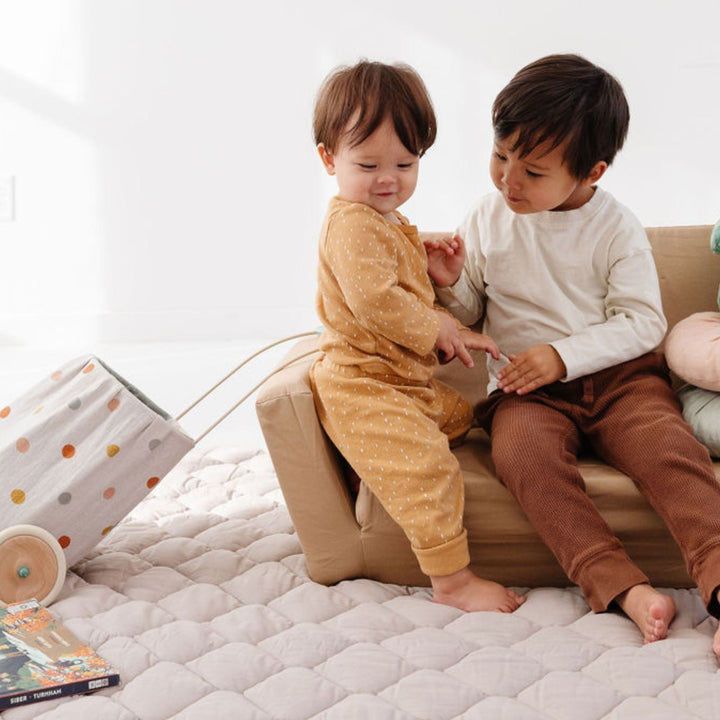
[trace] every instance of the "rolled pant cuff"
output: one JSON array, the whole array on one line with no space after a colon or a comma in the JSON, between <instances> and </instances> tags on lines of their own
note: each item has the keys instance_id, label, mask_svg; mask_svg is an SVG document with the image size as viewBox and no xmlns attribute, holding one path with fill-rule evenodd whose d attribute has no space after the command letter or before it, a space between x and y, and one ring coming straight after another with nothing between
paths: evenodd
<instances>
[{"instance_id":1,"label":"rolled pant cuff","mask_svg":"<svg viewBox=\"0 0 720 720\"><path fill-rule=\"evenodd\" d=\"M614 599L623 592L638 584L649 583L649 579L630 559L623 551L610 551L599 555L584 566L579 574L577 581L593 612L601 612L607 609Z\"/></svg>"},{"instance_id":2,"label":"rolled pant cuff","mask_svg":"<svg viewBox=\"0 0 720 720\"><path fill-rule=\"evenodd\" d=\"M469 565L470 560L466 530L463 529L462 533L448 542L431 548L412 548L417 558L423 573L429 576L436 576L449 575L463 569Z\"/></svg>"}]
</instances>

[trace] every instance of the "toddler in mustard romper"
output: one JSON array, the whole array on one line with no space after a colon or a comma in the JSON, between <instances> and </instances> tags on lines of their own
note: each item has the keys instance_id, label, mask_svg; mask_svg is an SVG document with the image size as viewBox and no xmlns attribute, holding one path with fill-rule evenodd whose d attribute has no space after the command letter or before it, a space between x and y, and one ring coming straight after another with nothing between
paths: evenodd
<instances>
[{"instance_id":1,"label":"toddler in mustard romper","mask_svg":"<svg viewBox=\"0 0 720 720\"><path fill-rule=\"evenodd\" d=\"M415 191L419 159L435 140L435 116L423 82L411 67L363 61L352 67L338 69L325 80L315 105L314 130L318 151L328 173L337 178L339 193L330 203L320 236L317 309L325 329L319 344L323 354L311 369L311 380L320 422L340 453L407 535L422 571L430 577L434 600L466 610L514 611L525 598L495 583L478 578L470 571L467 537L463 524L464 488L459 466L449 447L451 442L461 440L473 421L471 407L458 393L433 378L437 349L449 360L455 357L472 367L468 348L500 355L493 340L463 327L447 312L435 306L434 290L427 273L427 257L416 228L395 210Z\"/></svg>"}]
</instances>

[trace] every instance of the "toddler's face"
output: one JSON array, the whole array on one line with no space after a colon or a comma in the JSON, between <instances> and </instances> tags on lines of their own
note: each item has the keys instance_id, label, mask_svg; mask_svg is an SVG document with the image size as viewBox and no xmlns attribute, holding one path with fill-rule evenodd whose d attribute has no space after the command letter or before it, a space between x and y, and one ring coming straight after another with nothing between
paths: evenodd
<instances>
[{"instance_id":1,"label":"toddler's face","mask_svg":"<svg viewBox=\"0 0 720 720\"><path fill-rule=\"evenodd\" d=\"M419 158L408 151L399 139L390 119L386 118L370 136L360 144L351 147L342 139L336 152L331 154L322 144L317 148L328 173L336 177L340 196L344 200L366 204L385 216L389 215L411 197L417 184Z\"/></svg>"},{"instance_id":2,"label":"toddler's face","mask_svg":"<svg viewBox=\"0 0 720 720\"><path fill-rule=\"evenodd\" d=\"M565 144L561 143L558 147L548 151L550 142L542 143L522 158L520 148L513 150L517 133L503 140L495 140L490 166L491 177L496 187L502 193L508 207L516 213L525 214L549 210L559 211L575 209L587 202L593 194L592 185L602 175L602 171L597 175L593 174L584 180L579 180L571 175L563 159Z\"/></svg>"}]
</instances>

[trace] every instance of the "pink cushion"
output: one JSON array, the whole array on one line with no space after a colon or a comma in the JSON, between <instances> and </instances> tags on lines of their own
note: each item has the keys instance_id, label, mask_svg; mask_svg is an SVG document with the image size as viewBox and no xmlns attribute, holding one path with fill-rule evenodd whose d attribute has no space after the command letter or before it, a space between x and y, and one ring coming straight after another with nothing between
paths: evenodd
<instances>
[{"instance_id":1,"label":"pink cushion","mask_svg":"<svg viewBox=\"0 0 720 720\"><path fill-rule=\"evenodd\" d=\"M668 336L665 343L665 354L669 367L677 376L693 385L709 390L720 391L720 312L703 312L691 315L677 323Z\"/></svg>"}]
</instances>

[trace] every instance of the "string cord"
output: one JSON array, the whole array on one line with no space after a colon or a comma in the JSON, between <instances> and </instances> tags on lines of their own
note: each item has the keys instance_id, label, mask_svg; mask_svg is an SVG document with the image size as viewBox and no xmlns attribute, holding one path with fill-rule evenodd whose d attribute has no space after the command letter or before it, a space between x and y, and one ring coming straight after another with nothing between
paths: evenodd
<instances>
[{"instance_id":1,"label":"string cord","mask_svg":"<svg viewBox=\"0 0 720 720\"><path fill-rule=\"evenodd\" d=\"M285 342L292 340L310 336L317 335L317 331L305 332L285 337L265 346L246 358L212 387L174 418L178 421L194 408L250 361L261 354L274 347ZM272 372L268 378L273 374Z\"/></svg>"},{"instance_id":2,"label":"string cord","mask_svg":"<svg viewBox=\"0 0 720 720\"><path fill-rule=\"evenodd\" d=\"M271 377L282 370L302 359L308 356L318 353L320 351L316 349L303 353L278 367L262 379L233 406L227 411L198 437L196 438L195 442L198 443L205 437L233 412L254 392L265 382Z\"/></svg>"}]
</instances>

